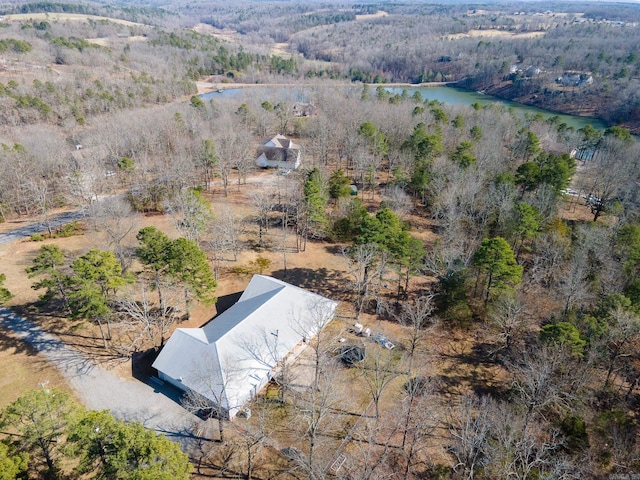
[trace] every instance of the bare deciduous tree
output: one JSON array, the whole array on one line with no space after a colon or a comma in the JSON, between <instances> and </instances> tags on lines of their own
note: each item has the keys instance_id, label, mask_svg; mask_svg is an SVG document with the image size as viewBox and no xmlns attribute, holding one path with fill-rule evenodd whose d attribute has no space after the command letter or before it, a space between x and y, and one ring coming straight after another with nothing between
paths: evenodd
<instances>
[{"instance_id":1,"label":"bare deciduous tree","mask_svg":"<svg viewBox=\"0 0 640 480\"><path fill-rule=\"evenodd\" d=\"M492 305L488 314L488 323L495 336L496 343L498 344L498 350L502 350L509 352L516 342L520 340L525 330L529 316L527 307L524 303L521 296L517 294L500 296Z\"/></svg>"},{"instance_id":2,"label":"bare deciduous tree","mask_svg":"<svg viewBox=\"0 0 640 480\"><path fill-rule=\"evenodd\" d=\"M355 305L356 319L357 321L375 287L379 285L387 268L388 260L387 254L374 244L360 244L343 250L343 254L347 267L349 273L353 279L351 283L351 288L355 294Z\"/></svg>"},{"instance_id":3,"label":"bare deciduous tree","mask_svg":"<svg viewBox=\"0 0 640 480\"><path fill-rule=\"evenodd\" d=\"M219 442L225 442L224 428L226 422L229 418L229 411L242 406L229 403L232 397L229 393L230 386L237 378L240 373L235 367L236 363L233 358L214 358L211 353L207 353L204 358L199 359L188 374L188 384L197 386L199 393L193 389L187 390L182 401L183 406L193 413L203 412L210 413L217 418L218 424Z\"/></svg>"},{"instance_id":4,"label":"bare deciduous tree","mask_svg":"<svg viewBox=\"0 0 640 480\"><path fill-rule=\"evenodd\" d=\"M185 188L169 199L165 203L165 207L171 215L174 221L175 227L182 236L198 243L208 224L214 216L210 202L206 199L197 191Z\"/></svg>"},{"instance_id":5,"label":"bare deciduous tree","mask_svg":"<svg viewBox=\"0 0 640 480\"><path fill-rule=\"evenodd\" d=\"M251 197L252 202L256 211L259 228L258 243L260 246L264 246L264 234L268 232L269 224L269 218L275 204L275 192L268 188L260 189L254 193Z\"/></svg>"},{"instance_id":6,"label":"bare deciduous tree","mask_svg":"<svg viewBox=\"0 0 640 480\"><path fill-rule=\"evenodd\" d=\"M511 365L513 376L512 389L525 410L524 420L521 429L526 430L539 415L549 408L562 406L569 409L572 404L585 378L578 376L579 372L567 367L574 361L569 350L560 346L553 345L541 347L537 350L525 353L520 361Z\"/></svg>"},{"instance_id":7,"label":"bare deciduous tree","mask_svg":"<svg viewBox=\"0 0 640 480\"><path fill-rule=\"evenodd\" d=\"M151 299L151 286L146 282L142 282L137 285L135 290L117 300L117 305L122 319L119 325L129 327L133 330L134 335L127 349L132 351L142 344L144 336L159 348L164 346L165 339L170 329L181 317L184 312L174 306L180 304L184 294L178 286L166 284L163 287L163 299L162 304Z\"/></svg>"},{"instance_id":8,"label":"bare deciduous tree","mask_svg":"<svg viewBox=\"0 0 640 480\"><path fill-rule=\"evenodd\" d=\"M50 221L50 211L53 207L53 200L54 193L46 180L32 178L27 182L25 186L35 205L41 216L41 222L46 228L50 236L52 233L52 229Z\"/></svg>"},{"instance_id":9,"label":"bare deciduous tree","mask_svg":"<svg viewBox=\"0 0 640 480\"><path fill-rule=\"evenodd\" d=\"M587 253L584 249L577 249L569 260L565 273L558 287L558 291L564 298L564 302L563 317L566 317L569 311L575 305L588 299L591 297L588 281L590 271L589 268Z\"/></svg>"},{"instance_id":10,"label":"bare deciduous tree","mask_svg":"<svg viewBox=\"0 0 640 480\"><path fill-rule=\"evenodd\" d=\"M636 346L634 345L640 337L640 319L636 313L622 307L618 307L609 313L610 320L605 335L605 348L607 360L607 372L602 390L606 390L610 383L612 377L618 366L618 361L623 358L631 355L635 350Z\"/></svg>"},{"instance_id":11,"label":"bare deciduous tree","mask_svg":"<svg viewBox=\"0 0 640 480\"><path fill-rule=\"evenodd\" d=\"M115 196L106 198L99 202L95 202L90 205L89 212L89 217L97 231L105 233L107 237L107 241L109 248L113 250L121 265L124 272L130 266L133 258L133 252L125 245L125 240L137 225L137 220L136 216L133 212L129 202L120 196Z\"/></svg>"},{"instance_id":12,"label":"bare deciduous tree","mask_svg":"<svg viewBox=\"0 0 640 480\"><path fill-rule=\"evenodd\" d=\"M359 369L374 404L375 414L376 419L380 418L380 401L384 392L391 382L401 374L395 370L396 362L391 352L383 347L377 347L369 350L366 359L358 364Z\"/></svg>"},{"instance_id":13,"label":"bare deciduous tree","mask_svg":"<svg viewBox=\"0 0 640 480\"><path fill-rule=\"evenodd\" d=\"M214 217L209 224L209 238L208 245L213 255L213 261L215 277L218 279L222 261L227 260L226 255L231 254L233 261L237 261L238 255L242 249L242 242L241 237L244 235L246 226L244 220L227 207L223 207Z\"/></svg>"},{"instance_id":14,"label":"bare deciduous tree","mask_svg":"<svg viewBox=\"0 0 640 480\"><path fill-rule=\"evenodd\" d=\"M433 383L427 379L411 379L405 385L405 395L402 400L402 408L396 409L402 428L403 437L402 442L403 455L405 464L402 478L406 480L419 464L428 464L426 449L430 446L428 440L433 437L435 431L440 425L440 419L437 409L432 408L435 399L433 395L434 389Z\"/></svg>"},{"instance_id":15,"label":"bare deciduous tree","mask_svg":"<svg viewBox=\"0 0 640 480\"><path fill-rule=\"evenodd\" d=\"M287 392L292 381L292 377L289 360L283 358L286 354L283 346L279 341L279 337L270 331L263 329L254 333L250 338L244 337L237 340L240 346L247 356L247 359L257 361L265 370L274 372L274 380L278 384L280 391L280 402L285 403L287 399Z\"/></svg>"},{"instance_id":16,"label":"bare deciduous tree","mask_svg":"<svg viewBox=\"0 0 640 480\"><path fill-rule=\"evenodd\" d=\"M438 324L437 319L433 318L432 314L435 308L434 301L435 294L430 294L416 298L412 303L408 302L404 303L400 314L396 316L398 322L408 330L406 350L409 356L409 361L407 371L409 376L413 375L413 365L414 355L420 344L423 339L434 332Z\"/></svg>"},{"instance_id":17,"label":"bare deciduous tree","mask_svg":"<svg viewBox=\"0 0 640 480\"><path fill-rule=\"evenodd\" d=\"M413 208L413 202L411 198L402 187L396 186L392 186L385 191L383 202L402 220L407 220L407 219Z\"/></svg>"},{"instance_id":18,"label":"bare deciduous tree","mask_svg":"<svg viewBox=\"0 0 640 480\"><path fill-rule=\"evenodd\" d=\"M310 479L317 479L324 478L326 467L323 460L324 456L318 452L323 434L334 426L337 418L333 414L340 401L341 389L331 373L338 368L336 358L330 354L329 349L334 342L330 334L324 328L332 318L333 312L332 303L325 301L319 301L308 305L309 315L304 319L292 318L293 326L303 337L306 343L312 350L310 374L311 380L307 388L294 391L295 397L294 401L298 409L298 415L305 429L304 434L308 441L307 446L307 455L299 460L301 466ZM312 333L313 337L309 338Z\"/></svg>"},{"instance_id":19,"label":"bare deciduous tree","mask_svg":"<svg viewBox=\"0 0 640 480\"><path fill-rule=\"evenodd\" d=\"M547 289L555 287L562 279L562 269L568 254L569 243L569 238L556 231L552 231L541 234L534 241L533 250L534 250L531 267L525 273L525 279L523 283L523 290L525 291L529 288L540 288Z\"/></svg>"},{"instance_id":20,"label":"bare deciduous tree","mask_svg":"<svg viewBox=\"0 0 640 480\"><path fill-rule=\"evenodd\" d=\"M494 401L490 403L489 408L491 436L491 447L488 451L488 460L485 473L494 478L512 478L520 480L530 479L535 472L545 472L552 469L548 466L562 457L558 450L562 442L557 432L546 432L541 424L533 424L524 429L523 424L526 420L516 411L511 403Z\"/></svg>"},{"instance_id":21,"label":"bare deciduous tree","mask_svg":"<svg viewBox=\"0 0 640 480\"><path fill-rule=\"evenodd\" d=\"M216 154L216 172L221 178L225 197L228 196L228 189L231 173L234 168L239 168L239 184L242 177L248 170L248 161L250 157L249 136L235 115L224 115L218 119L218 128L214 138Z\"/></svg>"},{"instance_id":22,"label":"bare deciduous tree","mask_svg":"<svg viewBox=\"0 0 640 480\"><path fill-rule=\"evenodd\" d=\"M460 474L463 479L474 480L476 471L484 467L488 462L488 455L491 423L488 409L491 402L488 398L479 399L474 396L466 396L461 399L459 406L450 412L449 430L451 439L448 449L453 456L456 462L453 467L454 471Z\"/></svg>"}]
</instances>

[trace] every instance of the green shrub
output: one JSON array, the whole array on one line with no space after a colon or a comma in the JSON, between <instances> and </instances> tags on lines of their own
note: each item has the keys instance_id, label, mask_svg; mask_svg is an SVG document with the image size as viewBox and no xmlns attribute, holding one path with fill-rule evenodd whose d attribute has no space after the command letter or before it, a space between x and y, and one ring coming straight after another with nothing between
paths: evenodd
<instances>
[{"instance_id":1,"label":"green shrub","mask_svg":"<svg viewBox=\"0 0 640 480\"><path fill-rule=\"evenodd\" d=\"M253 273L253 271L250 267L242 265L237 265L239 266L235 266L230 269L231 273L238 275L248 275Z\"/></svg>"},{"instance_id":2,"label":"green shrub","mask_svg":"<svg viewBox=\"0 0 640 480\"><path fill-rule=\"evenodd\" d=\"M568 322L559 322L557 323L544 325L540 333L540 340L544 343L550 343L568 346L574 356L582 356L586 341L580 337L580 331L572 324Z\"/></svg>"},{"instance_id":3,"label":"green shrub","mask_svg":"<svg viewBox=\"0 0 640 480\"><path fill-rule=\"evenodd\" d=\"M46 233L35 233L30 236L30 240L36 242L42 241L46 239L62 238L66 238L71 236L80 235L84 235L84 225L78 221L74 221L67 224L61 226L54 230L52 234Z\"/></svg>"},{"instance_id":4,"label":"green shrub","mask_svg":"<svg viewBox=\"0 0 640 480\"><path fill-rule=\"evenodd\" d=\"M266 270L270 268L271 264L271 260L261 256L259 256L253 261L249 261L250 268L255 272L261 274Z\"/></svg>"},{"instance_id":5,"label":"green shrub","mask_svg":"<svg viewBox=\"0 0 640 480\"><path fill-rule=\"evenodd\" d=\"M581 417L574 415L569 415L560 423L560 429L567 439L564 448L571 453L576 453L585 450L589 447L589 441L585 422Z\"/></svg>"},{"instance_id":6,"label":"green shrub","mask_svg":"<svg viewBox=\"0 0 640 480\"><path fill-rule=\"evenodd\" d=\"M81 235L84 233L84 229L82 223L78 221L73 221L73 222L63 225L56 230L56 231L52 236L52 238L64 238L76 235Z\"/></svg>"}]
</instances>

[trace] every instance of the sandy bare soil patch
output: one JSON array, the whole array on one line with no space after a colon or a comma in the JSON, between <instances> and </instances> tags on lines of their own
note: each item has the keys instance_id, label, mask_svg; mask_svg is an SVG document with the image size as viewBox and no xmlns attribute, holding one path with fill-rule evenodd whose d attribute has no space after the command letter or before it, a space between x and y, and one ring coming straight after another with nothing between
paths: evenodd
<instances>
[{"instance_id":1,"label":"sandy bare soil patch","mask_svg":"<svg viewBox=\"0 0 640 480\"><path fill-rule=\"evenodd\" d=\"M218 89L217 84L211 82L197 81L196 82L197 91L198 95L210 92L214 90Z\"/></svg>"},{"instance_id":2,"label":"sandy bare soil patch","mask_svg":"<svg viewBox=\"0 0 640 480\"><path fill-rule=\"evenodd\" d=\"M378 18L385 17L389 15L389 13L384 11L377 11L376 13L372 14L370 14L356 15L356 21L360 21Z\"/></svg>"},{"instance_id":3,"label":"sandy bare soil patch","mask_svg":"<svg viewBox=\"0 0 640 480\"><path fill-rule=\"evenodd\" d=\"M115 38L100 37L102 38L89 38L85 39L87 42L98 45L107 47L114 43ZM129 36L116 39L121 42L131 42L146 41L147 37L142 36L138 35L139 36Z\"/></svg>"},{"instance_id":4,"label":"sandy bare soil patch","mask_svg":"<svg viewBox=\"0 0 640 480\"><path fill-rule=\"evenodd\" d=\"M103 46L105 46L105 47L109 45L110 41L108 38L87 38L86 41L92 44Z\"/></svg>"},{"instance_id":5,"label":"sandy bare soil patch","mask_svg":"<svg viewBox=\"0 0 640 480\"><path fill-rule=\"evenodd\" d=\"M275 43L271 49L271 53L275 55L284 56L290 57L292 55L288 50L289 44L286 42L282 43Z\"/></svg>"},{"instance_id":6,"label":"sandy bare soil patch","mask_svg":"<svg viewBox=\"0 0 640 480\"><path fill-rule=\"evenodd\" d=\"M207 24L200 23L191 28L197 33L210 35L215 37L232 43L236 41L237 31L230 29L219 29Z\"/></svg>"},{"instance_id":7,"label":"sandy bare soil patch","mask_svg":"<svg viewBox=\"0 0 640 480\"><path fill-rule=\"evenodd\" d=\"M453 40L463 38L473 38L484 37L495 38L499 37L518 38L537 38L545 35L545 32L527 32L519 33L501 30L470 30L469 32L449 35L445 36L446 39Z\"/></svg>"},{"instance_id":8,"label":"sandy bare soil patch","mask_svg":"<svg viewBox=\"0 0 640 480\"><path fill-rule=\"evenodd\" d=\"M146 26L145 24L107 17L72 13L28 13L24 14L18 14L4 15L6 21L42 20L53 21L66 21L64 20L79 21L90 20L100 21L104 20L127 26Z\"/></svg>"}]
</instances>

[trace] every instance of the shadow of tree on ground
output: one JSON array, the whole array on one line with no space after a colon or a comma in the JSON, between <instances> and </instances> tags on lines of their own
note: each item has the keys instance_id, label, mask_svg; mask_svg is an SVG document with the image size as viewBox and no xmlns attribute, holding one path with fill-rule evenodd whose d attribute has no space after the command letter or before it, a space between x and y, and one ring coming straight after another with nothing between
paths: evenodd
<instances>
[{"instance_id":1,"label":"shadow of tree on ground","mask_svg":"<svg viewBox=\"0 0 640 480\"><path fill-rule=\"evenodd\" d=\"M479 342L474 344L470 349L463 349L450 355L442 355L453 362L442 369L442 374L439 379L444 391L451 393L461 393L466 388L470 388L478 396L489 395L497 398L506 395L508 388L504 372L499 362L487 355L487 351L491 351L492 345Z\"/></svg>"},{"instance_id":2,"label":"shadow of tree on ground","mask_svg":"<svg viewBox=\"0 0 640 480\"><path fill-rule=\"evenodd\" d=\"M285 270L278 270L271 273L273 277L294 285L311 291L335 300L346 300L350 297L346 284L347 280L343 272L336 270L330 270L326 268L313 269L297 267Z\"/></svg>"}]
</instances>

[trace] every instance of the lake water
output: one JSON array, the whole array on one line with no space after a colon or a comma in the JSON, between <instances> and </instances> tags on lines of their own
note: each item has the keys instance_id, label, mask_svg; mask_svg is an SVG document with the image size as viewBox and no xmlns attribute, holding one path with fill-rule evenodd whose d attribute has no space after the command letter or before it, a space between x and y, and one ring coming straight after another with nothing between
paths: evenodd
<instances>
[{"instance_id":1,"label":"lake water","mask_svg":"<svg viewBox=\"0 0 640 480\"><path fill-rule=\"evenodd\" d=\"M578 129L590 124L595 128L602 130L607 128L607 124L600 119L561 114L538 108L500 99L480 93L453 87L440 86L432 87L406 87L407 92L412 96L415 91L419 91L424 99L433 100L452 105L470 105L478 103L484 106L495 104L502 105L523 116L527 114L532 115L540 114L547 118L557 116L560 122L564 122L568 126ZM236 97L250 90L258 90L265 100L269 100L273 96L278 99L274 101L288 100L293 101L305 101L305 89L308 93L313 87L304 88L304 86L288 87L252 87L245 89L239 88L224 90L220 92L211 92L199 96L205 100L223 97ZM404 88L386 88L392 93L401 93ZM375 86L371 86L371 94L375 96ZM345 88L355 88L359 89L363 87L354 85Z\"/></svg>"}]
</instances>

